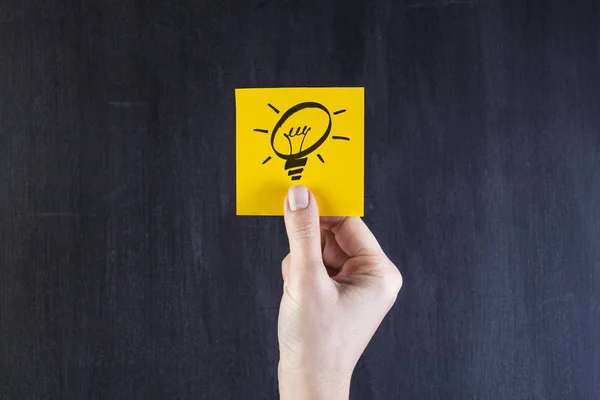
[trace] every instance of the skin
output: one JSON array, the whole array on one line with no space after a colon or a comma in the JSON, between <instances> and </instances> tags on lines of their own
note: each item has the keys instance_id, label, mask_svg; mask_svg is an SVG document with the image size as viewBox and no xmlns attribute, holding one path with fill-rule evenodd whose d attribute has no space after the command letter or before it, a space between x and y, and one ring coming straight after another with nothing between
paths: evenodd
<instances>
[{"instance_id":1,"label":"skin","mask_svg":"<svg viewBox=\"0 0 600 400\"><path fill-rule=\"evenodd\" d=\"M284 400L348 399L351 376L358 360L378 327L394 303L402 286L402 277L398 269L385 254L374 236L361 219L356 217L320 217L316 200L310 191L302 186L295 186L290 189L284 205L284 218L291 251L282 262L284 289L279 311L278 330L280 356L278 371L280 398Z\"/></svg>"}]
</instances>

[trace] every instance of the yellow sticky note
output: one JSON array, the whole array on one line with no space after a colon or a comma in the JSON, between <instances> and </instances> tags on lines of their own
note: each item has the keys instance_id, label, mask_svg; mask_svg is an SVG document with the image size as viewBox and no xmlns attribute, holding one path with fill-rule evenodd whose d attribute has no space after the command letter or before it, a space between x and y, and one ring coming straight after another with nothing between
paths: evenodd
<instances>
[{"instance_id":1,"label":"yellow sticky note","mask_svg":"<svg viewBox=\"0 0 600 400\"><path fill-rule=\"evenodd\" d=\"M257 89L236 89L236 201L237 215L283 215L284 200L290 186L301 184L306 186L315 194L321 216L364 216L364 88L261 88Z\"/></svg>"}]
</instances>

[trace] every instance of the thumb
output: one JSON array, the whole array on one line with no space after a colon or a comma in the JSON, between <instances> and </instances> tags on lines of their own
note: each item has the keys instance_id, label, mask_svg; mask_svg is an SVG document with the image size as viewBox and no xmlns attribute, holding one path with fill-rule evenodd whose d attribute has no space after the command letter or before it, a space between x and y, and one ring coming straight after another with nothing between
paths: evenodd
<instances>
[{"instance_id":1,"label":"thumb","mask_svg":"<svg viewBox=\"0 0 600 400\"><path fill-rule=\"evenodd\" d=\"M284 216L290 249L290 271L291 275L304 273L309 274L327 274L323 265L321 247L319 213L315 198L309 190L304 186L294 186L289 189L284 210Z\"/></svg>"}]
</instances>

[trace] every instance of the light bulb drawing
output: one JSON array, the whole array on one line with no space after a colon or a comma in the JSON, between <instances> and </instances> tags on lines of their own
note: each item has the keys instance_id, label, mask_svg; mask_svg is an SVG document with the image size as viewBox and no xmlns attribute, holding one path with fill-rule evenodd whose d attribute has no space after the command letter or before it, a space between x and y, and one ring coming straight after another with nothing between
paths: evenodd
<instances>
[{"instance_id":1,"label":"light bulb drawing","mask_svg":"<svg viewBox=\"0 0 600 400\"><path fill-rule=\"evenodd\" d=\"M275 155L285 161L284 169L292 181L300 180L307 164L308 156L314 152L330 138L334 140L342 140L349 141L350 138L343 136L330 136L332 129L332 117L344 113L345 109L330 113L326 107L319 103L310 101L300 103L295 105L282 114L272 130L254 128L255 132L270 134L270 144ZM281 112L270 103L268 105L277 115ZM326 162L321 154L316 155L322 164ZM273 158L269 156L261 164L265 164Z\"/></svg>"}]
</instances>

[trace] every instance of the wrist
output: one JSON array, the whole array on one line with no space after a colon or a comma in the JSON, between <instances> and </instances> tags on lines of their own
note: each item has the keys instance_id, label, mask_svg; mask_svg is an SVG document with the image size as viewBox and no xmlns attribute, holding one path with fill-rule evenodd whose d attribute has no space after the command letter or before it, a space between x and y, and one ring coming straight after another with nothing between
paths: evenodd
<instances>
[{"instance_id":1,"label":"wrist","mask_svg":"<svg viewBox=\"0 0 600 400\"><path fill-rule=\"evenodd\" d=\"M349 394L352 371L339 373L331 371L327 371L323 373L286 368L280 361L278 368L278 373L280 400L348 400Z\"/></svg>"}]
</instances>

